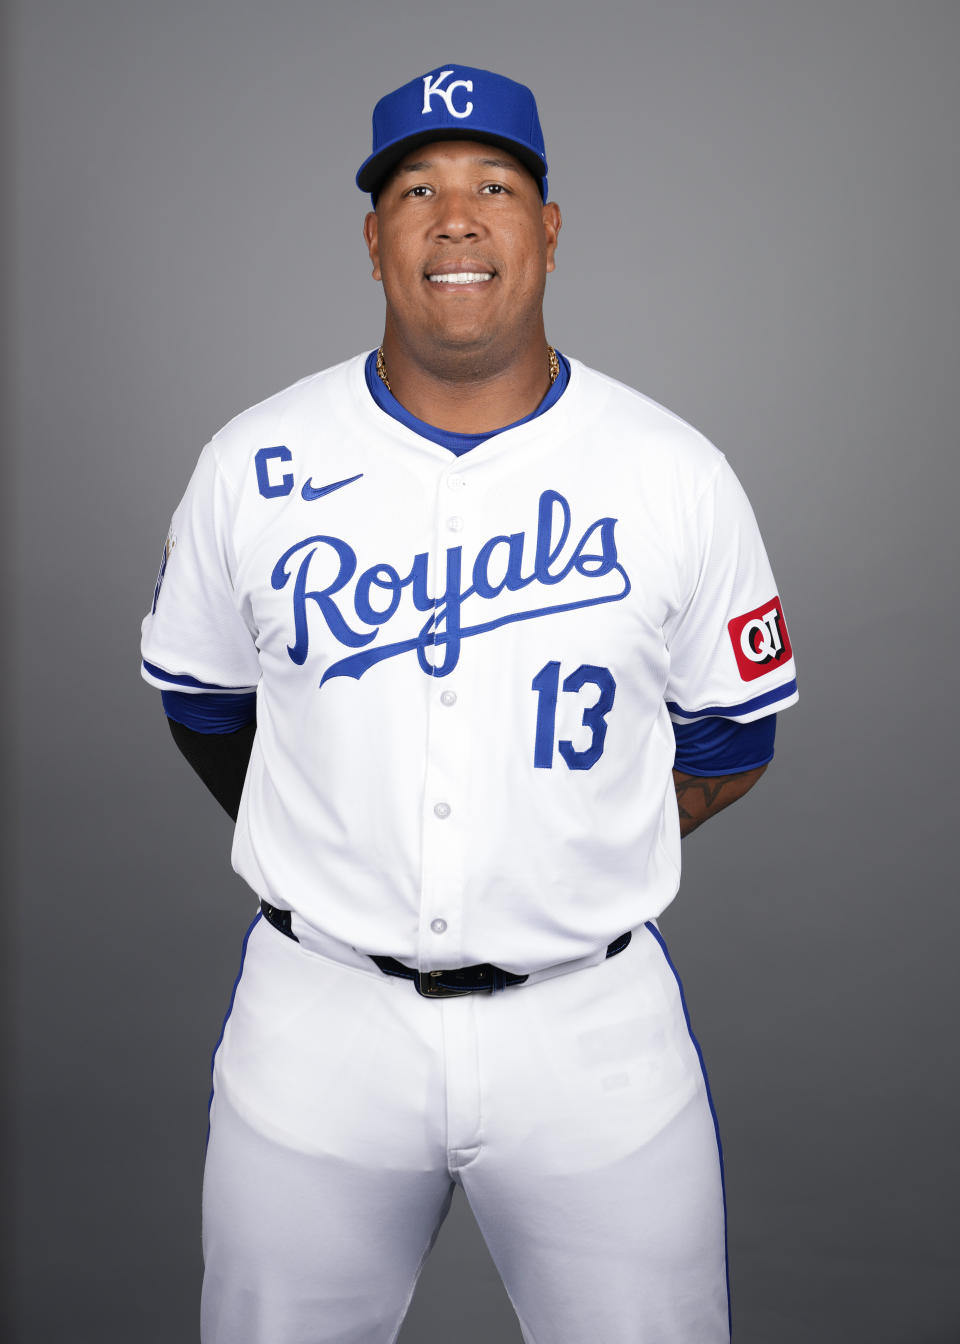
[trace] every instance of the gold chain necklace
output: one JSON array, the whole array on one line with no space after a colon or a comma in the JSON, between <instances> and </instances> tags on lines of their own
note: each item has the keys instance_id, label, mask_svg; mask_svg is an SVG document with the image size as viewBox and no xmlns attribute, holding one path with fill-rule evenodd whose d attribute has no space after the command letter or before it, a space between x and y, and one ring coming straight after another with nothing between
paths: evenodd
<instances>
[{"instance_id":1,"label":"gold chain necklace","mask_svg":"<svg viewBox=\"0 0 960 1344\"><path fill-rule=\"evenodd\" d=\"M548 346L548 364L551 387L559 375L559 359L555 350L552 346ZM376 365L378 374L388 391L392 391L386 372L383 347L378 348Z\"/></svg>"}]
</instances>

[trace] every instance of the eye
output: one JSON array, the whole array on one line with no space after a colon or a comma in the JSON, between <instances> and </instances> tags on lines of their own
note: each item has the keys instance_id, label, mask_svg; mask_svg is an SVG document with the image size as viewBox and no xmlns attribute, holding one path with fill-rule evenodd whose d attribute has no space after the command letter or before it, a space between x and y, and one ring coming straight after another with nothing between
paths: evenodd
<instances>
[{"instance_id":1,"label":"eye","mask_svg":"<svg viewBox=\"0 0 960 1344\"><path fill-rule=\"evenodd\" d=\"M508 193L508 189L504 184L495 182L487 184L481 188L482 192L498 195Z\"/></svg>"},{"instance_id":2,"label":"eye","mask_svg":"<svg viewBox=\"0 0 960 1344\"><path fill-rule=\"evenodd\" d=\"M409 189L409 190L403 194L407 197L423 198L431 194L432 190L430 187L424 184L420 184Z\"/></svg>"}]
</instances>

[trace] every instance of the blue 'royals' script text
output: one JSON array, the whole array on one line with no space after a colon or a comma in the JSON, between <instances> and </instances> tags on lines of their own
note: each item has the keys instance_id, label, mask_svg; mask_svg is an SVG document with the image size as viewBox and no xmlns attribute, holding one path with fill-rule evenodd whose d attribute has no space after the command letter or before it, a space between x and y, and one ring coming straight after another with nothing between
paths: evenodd
<instances>
[{"instance_id":1,"label":"blue 'royals' script text","mask_svg":"<svg viewBox=\"0 0 960 1344\"><path fill-rule=\"evenodd\" d=\"M378 662L415 649L421 669L430 676L447 676L458 664L462 640L510 623L619 600L630 592L630 579L618 560L615 536L616 518L603 517L590 524L566 556L572 513L567 499L555 490L544 490L539 498L536 534L532 558L526 553L526 532L493 536L480 547L472 567L470 587L463 588L463 557L460 545L446 549L443 593L432 597L428 591L428 553L416 554L406 575L385 561L368 567L354 580L358 558L349 543L332 535L311 535L285 551L272 570L271 585L281 591L292 577L294 641L288 648L290 658L297 666L304 664L309 652L308 603L315 603L331 634L345 647L360 650L328 665L319 685L337 676L359 677ZM594 581L615 573L621 580L616 592L509 612L475 624L463 624L462 609L469 598L493 601L504 591L516 592L534 584L546 589L558 586L573 573ZM369 647L398 611L405 588L409 590L414 609L430 615L413 638ZM308 588L310 564L319 551L336 558L338 566L334 579L321 589ZM348 594L356 621L367 629L354 629L342 611ZM500 578L491 579L491 565L495 559ZM295 571L287 566L298 553L301 557ZM428 658L430 649L438 661Z\"/></svg>"}]
</instances>

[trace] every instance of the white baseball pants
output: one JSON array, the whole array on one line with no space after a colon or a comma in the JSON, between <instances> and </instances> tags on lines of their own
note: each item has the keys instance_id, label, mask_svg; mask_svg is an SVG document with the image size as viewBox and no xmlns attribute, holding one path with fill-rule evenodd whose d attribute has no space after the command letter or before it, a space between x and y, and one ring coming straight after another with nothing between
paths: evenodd
<instances>
[{"instance_id":1,"label":"white baseball pants","mask_svg":"<svg viewBox=\"0 0 960 1344\"><path fill-rule=\"evenodd\" d=\"M530 1344L727 1344L729 1334L722 1171L712 1105L675 974L654 926L640 926L627 950L594 966L501 991L440 1000L422 999L410 981L388 977L357 953L345 961L287 938L258 917L249 933L234 1000L216 1057L203 1201L202 1344L390 1344L399 1331L419 1274L458 1184L462 1186Z\"/></svg>"}]
</instances>

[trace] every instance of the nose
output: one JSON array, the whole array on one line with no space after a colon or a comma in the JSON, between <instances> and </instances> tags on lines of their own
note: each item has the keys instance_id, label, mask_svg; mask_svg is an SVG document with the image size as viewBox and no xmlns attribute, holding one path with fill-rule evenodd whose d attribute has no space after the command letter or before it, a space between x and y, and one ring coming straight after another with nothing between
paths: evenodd
<instances>
[{"instance_id":1,"label":"nose","mask_svg":"<svg viewBox=\"0 0 960 1344\"><path fill-rule=\"evenodd\" d=\"M450 242L473 241L480 237L483 231L483 226L478 218L471 193L459 190L447 190L437 196L437 211L434 223L434 237L439 241Z\"/></svg>"}]
</instances>

